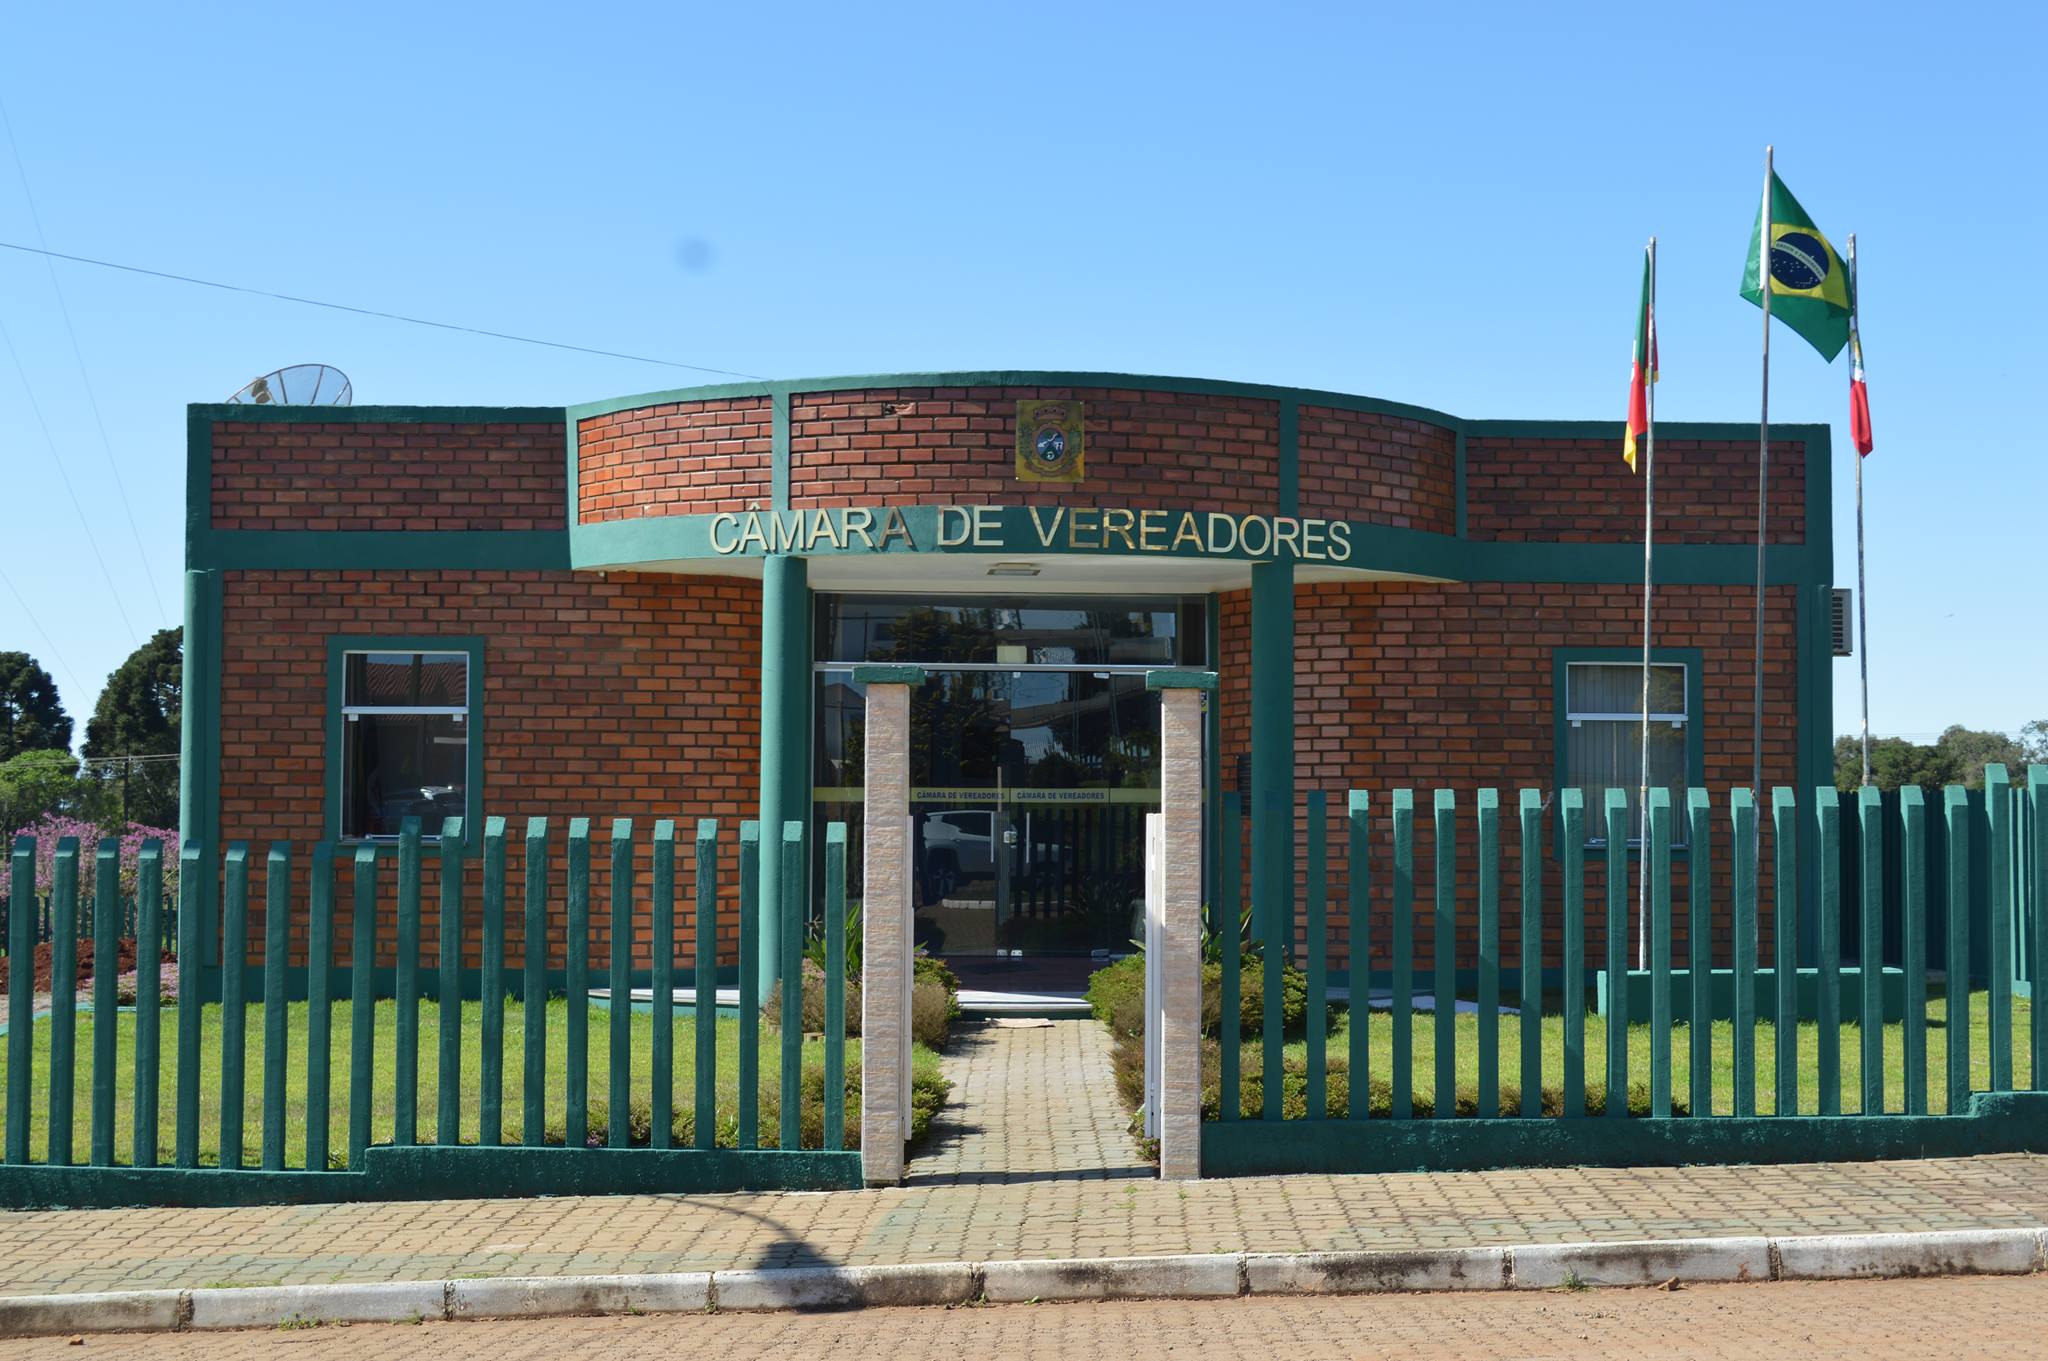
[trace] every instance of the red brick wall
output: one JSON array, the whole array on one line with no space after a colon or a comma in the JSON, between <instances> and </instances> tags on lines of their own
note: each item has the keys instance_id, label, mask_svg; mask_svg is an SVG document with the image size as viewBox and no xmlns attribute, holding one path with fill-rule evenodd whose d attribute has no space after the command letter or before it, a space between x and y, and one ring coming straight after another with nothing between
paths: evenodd
<instances>
[{"instance_id":1,"label":"red brick wall","mask_svg":"<svg viewBox=\"0 0 2048 1361\"><path fill-rule=\"evenodd\" d=\"M687 961L694 932L688 850L700 815L723 820L721 954L729 962L737 940L737 825L758 803L759 583L711 577L541 572L228 572L224 585L221 804L222 840L249 840L259 884L264 847L273 838L293 842L301 905L311 846L323 836L329 638L336 635L481 636L484 640L484 796L474 811L508 818L508 959L522 960L523 826L531 814L550 818L552 965L561 967L567 822L573 815L593 818L593 961L601 973L609 944L606 890L611 817L632 816L639 847L640 939L635 958L646 963L645 899L653 821L678 818L677 950ZM429 957L433 956L436 852L428 849L424 905ZM345 869L336 902L338 959L346 959L349 875ZM477 955L480 868L471 864L468 954ZM252 886L252 962L261 955L261 889ZM387 911L394 902L395 870L381 876Z\"/></svg>"},{"instance_id":2,"label":"red brick wall","mask_svg":"<svg viewBox=\"0 0 2048 1361\"><path fill-rule=\"evenodd\" d=\"M1032 505L1092 504L1104 501L1136 508L1195 507L1240 513L1274 513L1278 494L1278 406L1272 400L1120 390L1016 387L1012 388L870 390L792 396L791 493L794 507L894 504L994 503ZM1077 485L1023 483L1015 478L1016 402L1036 398L1070 398L1085 402L1085 481Z\"/></svg>"},{"instance_id":3,"label":"red brick wall","mask_svg":"<svg viewBox=\"0 0 2048 1361\"><path fill-rule=\"evenodd\" d=\"M711 513L766 506L772 490L772 407L765 396L721 400L673 403L631 409L579 421L577 439L579 522L588 523L653 515Z\"/></svg>"},{"instance_id":4,"label":"red brick wall","mask_svg":"<svg viewBox=\"0 0 2048 1361\"><path fill-rule=\"evenodd\" d=\"M1390 813L1393 789L1415 790L1416 956L1419 968L1432 960L1433 848L1431 801L1440 786L1457 792L1460 863L1460 967L1476 967L1476 790L1495 787L1501 798L1503 963L1514 965L1519 953L1519 790L1534 787L1547 799L1546 847L1557 828L1554 648L1638 645L1638 603L1630 585L1375 583L1308 584L1296 588L1296 790L1323 789L1328 797L1333 961L1349 958L1343 907L1347 881L1346 795L1355 788L1373 796L1372 950L1375 968L1391 964ZM1751 642L1750 587L1670 586L1659 592L1660 645L1702 649L1705 784L1715 798L1717 966L1727 961L1726 792L1749 781ZM1798 783L1794 589L1772 588L1767 633L1765 785ZM1236 789L1237 758L1249 749L1249 593L1222 597L1222 783ZM1599 855L1587 856L1588 968L1604 961L1604 879ZM1547 857L1545 868L1545 964L1561 964L1562 879L1557 861ZM1676 962L1685 964L1685 867L1675 862ZM1770 854L1767 828L1759 914L1768 959ZM1297 839L1297 884L1305 898L1302 843ZM1589 830L1601 815L1588 809Z\"/></svg>"},{"instance_id":5,"label":"red brick wall","mask_svg":"<svg viewBox=\"0 0 2048 1361\"><path fill-rule=\"evenodd\" d=\"M1469 436L1467 442L1467 525L1470 538L1495 541L1639 542L1642 535L1642 482L1620 459L1618 423L1614 439L1549 439L1514 436ZM1659 543L1754 543L1756 521L1757 448L1754 442L1659 439L1657 443L1656 492ZM1777 543L1803 543L1805 514L1805 447L1798 441L1772 442L1769 541Z\"/></svg>"},{"instance_id":6,"label":"red brick wall","mask_svg":"<svg viewBox=\"0 0 2048 1361\"><path fill-rule=\"evenodd\" d=\"M223 420L212 425L212 526L225 530L558 530L565 522L565 432L562 423L513 424L240 422Z\"/></svg>"},{"instance_id":7,"label":"red brick wall","mask_svg":"<svg viewBox=\"0 0 2048 1361\"><path fill-rule=\"evenodd\" d=\"M1301 515L1357 520L1447 534L1456 530L1456 437L1452 430L1401 417L1304 406L1299 411L1299 502Z\"/></svg>"}]
</instances>

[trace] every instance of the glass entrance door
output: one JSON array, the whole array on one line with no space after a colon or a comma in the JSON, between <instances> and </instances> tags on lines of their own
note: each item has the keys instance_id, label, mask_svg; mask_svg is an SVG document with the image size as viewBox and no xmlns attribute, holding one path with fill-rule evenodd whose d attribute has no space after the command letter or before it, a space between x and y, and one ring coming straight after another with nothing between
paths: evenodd
<instances>
[{"instance_id":1,"label":"glass entrance door","mask_svg":"<svg viewBox=\"0 0 2048 1361\"><path fill-rule=\"evenodd\" d=\"M817 815L820 821L846 820L858 836L864 697L852 678L853 660L918 661L928 673L911 702L912 864L916 942L972 975L993 961L1072 959L1076 986L1089 956L1125 952L1142 932L1144 814L1158 806L1159 701L1143 680L1150 667L1200 661L1181 629L1183 602L1034 601L921 604L869 597L822 598L819 654L844 658L818 666Z\"/></svg>"}]
</instances>

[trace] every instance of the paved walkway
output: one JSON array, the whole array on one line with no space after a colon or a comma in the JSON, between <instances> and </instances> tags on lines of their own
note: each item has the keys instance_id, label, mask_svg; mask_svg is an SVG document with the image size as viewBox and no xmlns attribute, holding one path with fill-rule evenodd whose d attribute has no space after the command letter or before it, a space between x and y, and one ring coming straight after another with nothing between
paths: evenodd
<instances>
[{"instance_id":1,"label":"paved walkway","mask_svg":"<svg viewBox=\"0 0 2048 1361\"><path fill-rule=\"evenodd\" d=\"M1442 1247L1546 1242L2048 1225L2048 1158L2028 1155L1886 1163L1232 1179L1169 1185L1136 1165L1110 1090L1103 1032L1090 1021L967 1031L949 1062L961 1100L903 1187L853 1192L454 1201L197 1210L50 1211L0 1214L0 1295L128 1288L668 1271L892 1262Z\"/></svg>"},{"instance_id":2,"label":"paved walkway","mask_svg":"<svg viewBox=\"0 0 2048 1361\"><path fill-rule=\"evenodd\" d=\"M1559 1293L1447 1293L1001 1306L959 1309L872 1309L849 1313L713 1314L406 1324L238 1332L92 1336L84 1341L83 1356L165 1361L227 1361L284 1355L307 1361L558 1361L585 1356L613 1361L667 1361L681 1350L731 1361L799 1357L947 1361L979 1355L1018 1361L1130 1361L1281 1356L1300 1361L1363 1357L1450 1361L1491 1354L1556 1361L1746 1361L1763 1354L1806 1361L1865 1361L1879 1357L2038 1357L2048 1326L2048 1277L1979 1278L1702 1286L1669 1292L1639 1289ZM0 1341L0 1361L66 1354L65 1338Z\"/></svg>"},{"instance_id":3,"label":"paved walkway","mask_svg":"<svg viewBox=\"0 0 2048 1361\"><path fill-rule=\"evenodd\" d=\"M1138 1158L1126 1114L1116 1096L1107 1030L1094 1020L1051 1020L1001 1019L959 1032L944 1060L945 1073L954 1083L951 1103L936 1121L927 1147L914 1156L906 1179L911 1186L992 1186L1056 1180L1100 1180L1150 1176L1154 1170Z\"/></svg>"}]
</instances>

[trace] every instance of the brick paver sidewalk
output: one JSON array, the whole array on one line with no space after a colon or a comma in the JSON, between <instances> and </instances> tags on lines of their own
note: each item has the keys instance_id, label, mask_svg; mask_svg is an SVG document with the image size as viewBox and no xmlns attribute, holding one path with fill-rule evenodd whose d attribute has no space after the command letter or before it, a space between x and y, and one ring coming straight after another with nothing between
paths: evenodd
<instances>
[{"instance_id":1,"label":"brick paver sidewalk","mask_svg":"<svg viewBox=\"0 0 2048 1361\"><path fill-rule=\"evenodd\" d=\"M56 1211L0 1214L0 1293L47 1293L127 1288L695 1270L743 1267L1229 1252L1388 1249L1541 1242L2048 1225L2048 1157L2021 1155L1932 1161L1716 1168L1547 1170L1464 1174L1259 1178L1164 1184L1135 1169L1121 1114L1110 1102L1103 1031L1090 1021L1042 1027L971 1030L948 1061L963 1101L903 1187L857 1192L463 1201L201 1210Z\"/></svg>"}]
</instances>

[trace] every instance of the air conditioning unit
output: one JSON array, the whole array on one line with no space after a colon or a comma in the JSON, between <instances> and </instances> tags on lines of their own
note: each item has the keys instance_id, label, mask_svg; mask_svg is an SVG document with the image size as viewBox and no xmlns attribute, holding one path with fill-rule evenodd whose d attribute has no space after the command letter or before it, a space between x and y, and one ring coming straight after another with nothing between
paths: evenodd
<instances>
[{"instance_id":1,"label":"air conditioning unit","mask_svg":"<svg viewBox=\"0 0 2048 1361\"><path fill-rule=\"evenodd\" d=\"M1831 636L1832 656L1845 658L1854 654L1853 590L1849 588L1833 588L1831 595Z\"/></svg>"}]
</instances>

